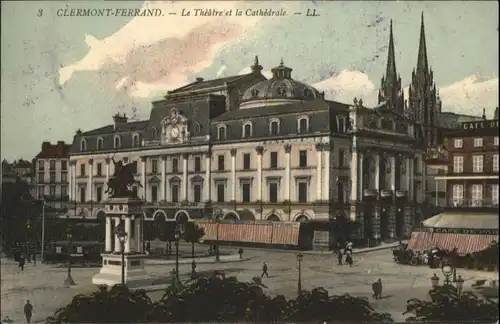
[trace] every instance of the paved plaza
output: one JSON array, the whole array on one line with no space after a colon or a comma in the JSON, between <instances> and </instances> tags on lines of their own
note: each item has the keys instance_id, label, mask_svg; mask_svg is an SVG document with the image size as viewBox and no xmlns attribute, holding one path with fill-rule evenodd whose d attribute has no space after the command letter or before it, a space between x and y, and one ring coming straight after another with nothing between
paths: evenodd
<instances>
[{"instance_id":1,"label":"paved plaza","mask_svg":"<svg viewBox=\"0 0 500 324\"><path fill-rule=\"evenodd\" d=\"M302 285L305 290L320 286L324 287L332 294L349 293L356 296L365 296L371 298L371 285L377 278L382 278L384 299L371 302L377 310L391 313L395 321L403 319L402 313L405 309L406 300L413 297L424 298L430 287L430 278L434 272L442 277L439 269L431 269L427 267L414 267L394 264L390 250L382 250L354 255L354 264L352 268L348 266L337 266L335 254L305 254L302 263ZM15 322L24 322L23 306L28 298L34 306L33 322L40 322L59 308L67 304L75 294L92 292L95 288L91 283L92 276L98 272L98 268L76 268L72 270L73 277L77 285L70 288L64 288L63 283L66 276L66 269L48 265L28 265L22 273L15 263L4 259L2 263L2 273L1 284L2 300L1 319L7 316ZM215 269L225 270L228 275L235 276L240 280L250 281L252 277L260 275L263 261L267 261L270 278L264 278L263 283L268 286L268 293L273 295L282 294L288 297L296 297L298 272L295 253L286 253L247 249L244 254L245 260L236 262L210 263L199 263L197 270L201 273L208 273ZM487 272L458 269L458 273L465 279L465 290L476 280L498 278L498 274ZM145 267L149 273L163 283L167 282L167 276L174 266L173 264L149 264ZM180 263L180 274L187 279L192 266L188 263ZM148 293L154 299L158 299L164 294L162 290ZM226 248L224 252L236 252ZM229 257L233 262L238 259ZM206 249L203 245L197 249Z\"/></svg>"}]
</instances>

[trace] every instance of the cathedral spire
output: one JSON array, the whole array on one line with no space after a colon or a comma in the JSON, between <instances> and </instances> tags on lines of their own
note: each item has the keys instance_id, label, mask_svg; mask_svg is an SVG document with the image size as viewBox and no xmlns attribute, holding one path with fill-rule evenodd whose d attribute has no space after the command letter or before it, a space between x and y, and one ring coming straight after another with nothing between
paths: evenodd
<instances>
[{"instance_id":1,"label":"cathedral spire","mask_svg":"<svg viewBox=\"0 0 500 324\"><path fill-rule=\"evenodd\" d=\"M393 84L393 86L396 84L397 80L397 74L395 58L394 39L393 34L392 19L390 22L390 36L389 41L388 56L386 70L385 80Z\"/></svg>"},{"instance_id":2,"label":"cathedral spire","mask_svg":"<svg viewBox=\"0 0 500 324\"><path fill-rule=\"evenodd\" d=\"M428 66L427 53L426 46L425 33L424 16L422 11L421 18L420 38L419 45L417 63L417 73L420 72L427 72L428 70Z\"/></svg>"}]
</instances>

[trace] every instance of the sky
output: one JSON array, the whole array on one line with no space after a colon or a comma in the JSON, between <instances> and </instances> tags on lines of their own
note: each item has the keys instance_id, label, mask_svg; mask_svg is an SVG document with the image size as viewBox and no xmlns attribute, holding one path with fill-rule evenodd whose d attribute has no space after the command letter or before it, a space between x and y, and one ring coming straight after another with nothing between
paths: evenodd
<instances>
[{"instance_id":1,"label":"sky","mask_svg":"<svg viewBox=\"0 0 500 324\"><path fill-rule=\"evenodd\" d=\"M114 113L123 112L135 119L148 119L152 101L160 99L170 90L201 77L207 79L247 73L257 54L266 74L283 59L285 65L293 68L292 77L326 92L327 99L351 103L354 97L362 98L366 105L376 105L378 87L386 66L390 19L393 20L397 68L406 89L416 65L421 15L424 14L428 57L443 104L443 111L481 115L484 107L489 118L498 104L498 2L407 1L363 2L347 1L239 2L183 1L122 1L53 1L1 1L1 159L33 158L40 150L42 141L71 141L77 129L88 130L110 124ZM68 16L72 9L107 9L114 14L105 16ZM122 16L126 9L161 9L161 15L153 17ZM247 10L258 9L284 10L287 15L276 17L246 15ZM195 9L215 9L223 12L223 16L195 16ZM307 10L316 12L317 16L306 16ZM191 16L181 16L183 10Z\"/></svg>"}]
</instances>

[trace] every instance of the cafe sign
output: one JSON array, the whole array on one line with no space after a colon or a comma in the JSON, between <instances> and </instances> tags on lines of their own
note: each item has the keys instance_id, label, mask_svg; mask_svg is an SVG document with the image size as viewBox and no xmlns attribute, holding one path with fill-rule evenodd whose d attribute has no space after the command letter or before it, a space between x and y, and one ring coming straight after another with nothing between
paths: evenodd
<instances>
[{"instance_id":1,"label":"cafe sign","mask_svg":"<svg viewBox=\"0 0 500 324\"><path fill-rule=\"evenodd\" d=\"M479 121L469 122L462 123L462 128L466 130L470 130L488 128L498 128L499 126L499 121L497 120L487 120L483 121Z\"/></svg>"},{"instance_id":2,"label":"cafe sign","mask_svg":"<svg viewBox=\"0 0 500 324\"><path fill-rule=\"evenodd\" d=\"M453 228L431 228L429 232L440 233L463 234L467 234L486 235L497 235L499 234L498 229L473 229Z\"/></svg>"}]
</instances>

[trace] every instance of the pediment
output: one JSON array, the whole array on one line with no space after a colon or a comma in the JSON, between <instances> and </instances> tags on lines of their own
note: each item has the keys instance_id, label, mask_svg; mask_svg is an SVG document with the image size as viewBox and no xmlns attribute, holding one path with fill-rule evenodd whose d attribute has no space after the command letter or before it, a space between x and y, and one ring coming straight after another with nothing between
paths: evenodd
<instances>
[{"instance_id":1,"label":"pediment","mask_svg":"<svg viewBox=\"0 0 500 324\"><path fill-rule=\"evenodd\" d=\"M203 182L204 180L204 178L198 175L195 175L195 176L191 178L191 182Z\"/></svg>"},{"instance_id":2,"label":"pediment","mask_svg":"<svg viewBox=\"0 0 500 324\"><path fill-rule=\"evenodd\" d=\"M168 180L171 182L181 182L181 179L179 177L175 176L171 178Z\"/></svg>"},{"instance_id":3,"label":"pediment","mask_svg":"<svg viewBox=\"0 0 500 324\"><path fill-rule=\"evenodd\" d=\"M156 176L151 177L148 181L148 183L159 183L162 181Z\"/></svg>"}]
</instances>

